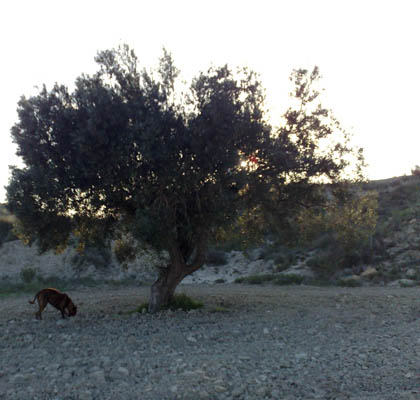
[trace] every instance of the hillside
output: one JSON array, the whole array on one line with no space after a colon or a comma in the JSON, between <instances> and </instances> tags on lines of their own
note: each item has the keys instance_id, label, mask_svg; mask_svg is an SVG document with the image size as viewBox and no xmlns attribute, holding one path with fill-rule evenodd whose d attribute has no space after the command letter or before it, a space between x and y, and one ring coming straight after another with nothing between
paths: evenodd
<instances>
[{"instance_id":1,"label":"hillside","mask_svg":"<svg viewBox=\"0 0 420 400\"><path fill-rule=\"evenodd\" d=\"M368 182L355 189L362 193L373 192L377 193L378 203L378 220L368 253L354 258L354 263L345 268L337 270L334 249L324 236L310 245L290 247L272 241L263 246L248 249L220 247L209 251L207 264L192 276L186 278L185 283L232 282L236 280L253 283L270 282L282 284L286 283L317 283L321 280L336 284L352 286L365 285L389 285L412 286L420 284L420 176L414 175ZM40 256L35 247L26 247L15 239L11 229L14 219L7 211L4 206L0 204L0 278L3 283L29 282L33 280L44 281L89 279L94 280L131 281L148 283L156 277L156 266L165 261L152 252L146 250L138 244L132 243L128 246L114 241L109 249L89 249L83 254L78 254L73 247L59 255L49 252ZM138 255L129 257L115 254L122 250L136 250Z\"/></svg>"},{"instance_id":2,"label":"hillside","mask_svg":"<svg viewBox=\"0 0 420 400\"><path fill-rule=\"evenodd\" d=\"M420 277L420 175L412 175L378 181L373 181L367 184L366 189L377 191L379 200L378 217L378 222L375 235L378 244L375 250L378 256L378 267L382 274L389 279L401 276L418 281Z\"/></svg>"}]
</instances>

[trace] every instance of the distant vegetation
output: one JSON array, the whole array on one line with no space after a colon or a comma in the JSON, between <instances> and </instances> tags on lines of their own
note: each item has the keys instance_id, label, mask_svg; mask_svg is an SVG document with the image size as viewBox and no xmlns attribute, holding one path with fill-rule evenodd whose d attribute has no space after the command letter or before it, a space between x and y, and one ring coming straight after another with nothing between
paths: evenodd
<instances>
[{"instance_id":1,"label":"distant vegetation","mask_svg":"<svg viewBox=\"0 0 420 400\"><path fill-rule=\"evenodd\" d=\"M231 246L227 240L218 248L223 249L235 248L246 251L260 247L258 259L273 260L276 266L276 272L283 271L299 262L304 262L315 274L316 278L305 282L334 281L341 286L356 286L361 283L339 278L345 274L359 274L369 266L374 266L376 271L371 277L372 281L389 281L404 277L410 267L420 267L420 175L416 168L412 175L374 181L353 185L351 190L358 195L338 202L332 200L328 206L305 209L295 217L285 229L280 228L267 233L263 244L258 244L259 238L247 246L238 245L238 241L233 236ZM276 283L277 274L272 275L257 275L238 279L237 282L253 284L260 283Z\"/></svg>"},{"instance_id":2,"label":"distant vegetation","mask_svg":"<svg viewBox=\"0 0 420 400\"><path fill-rule=\"evenodd\" d=\"M0 204L0 246L4 243L9 241L16 240L17 238L14 233L13 230L13 226L16 220L8 211L4 205Z\"/></svg>"},{"instance_id":3,"label":"distant vegetation","mask_svg":"<svg viewBox=\"0 0 420 400\"><path fill-rule=\"evenodd\" d=\"M417 165L411 170L412 174L413 175L420 176L420 166L418 165Z\"/></svg>"}]
</instances>

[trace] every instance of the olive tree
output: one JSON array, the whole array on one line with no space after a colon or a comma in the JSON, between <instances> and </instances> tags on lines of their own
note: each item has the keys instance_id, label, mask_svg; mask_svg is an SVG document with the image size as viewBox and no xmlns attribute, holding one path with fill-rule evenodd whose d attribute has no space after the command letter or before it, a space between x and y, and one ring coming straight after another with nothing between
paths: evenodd
<instances>
[{"instance_id":1,"label":"olive tree","mask_svg":"<svg viewBox=\"0 0 420 400\"><path fill-rule=\"evenodd\" d=\"M348 162L347 155L355 152L344 141L328 141L340 127L328 111L318 104L318 92L312 87L319 78L319 71L298 70L293 72L295 106L286 111L283 125L277 129L272 128L267 121L264 103L264 91L257 75L246 69L234 71L225 66L200 73L182 93L176 90L179 73L170 54L164 51L157 69L149 72L140 68L136 55L127 45L116 49L99 52L96 58L99 67L96 74L78 76L73 90L57 83L50 91L44 86L37 95L28 98L22 97L18 104L18 122L12 127L11 134L24 164L23 168L12 167L7 193L8 208L18 218L21 237L30 243L36 241L41 251L64 248L68 243L70 235L75 234L83 241L104 238L119 229L124 229L155 248L168 250L169 263L161 268L156 282L152 285L149 311L155 312L168 303L179 283L187 276L204 265L206 245L219 228L230 226L239 216L252 210L263 210L265 214L284 218L298 205L308 206L319 199L319 182L323 180L332 183L342 181Z\"/></svg>"}]
</instances>

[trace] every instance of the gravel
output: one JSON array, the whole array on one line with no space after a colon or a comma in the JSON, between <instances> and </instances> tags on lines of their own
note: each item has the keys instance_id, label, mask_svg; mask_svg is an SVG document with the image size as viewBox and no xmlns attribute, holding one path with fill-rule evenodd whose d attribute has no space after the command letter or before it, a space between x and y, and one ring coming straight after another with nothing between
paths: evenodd
<instances>
[{"instance_id":1,"label":"gravel","mask_svg":"<svg viewBox=\"0 0 420 400\"><path fill-rule=\"evenodd\" d=\"M106 288L81 288L68 293L79 308L78 316L63 321L59 312L50 306L44 311L42 322L34 318L36 307L27 303L33 294L22 294L0 298L0 399L195 399L367 399L371 400L420 399L420 299L416 288L336 288L223 285L183 285L178 290L204 302L205 309L191 312L164 312L154 315L129 312L148 298L148 287Z\"/></svg>"}]
</instances>

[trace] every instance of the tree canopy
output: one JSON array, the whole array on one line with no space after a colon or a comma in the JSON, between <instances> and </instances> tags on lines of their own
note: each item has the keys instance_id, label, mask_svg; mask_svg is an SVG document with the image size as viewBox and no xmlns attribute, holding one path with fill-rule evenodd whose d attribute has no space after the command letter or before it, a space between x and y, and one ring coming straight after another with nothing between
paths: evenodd
<instances>
[{"instance_id":1,"label":"tree canopy","mask_svg":"<svg viewBox=\"0 0 420 400\"><path fill-rule=\"evenodd\" d=\"M316 84L320 77L319 70L295 70L291 76L295 89L292 95L296 103L286 111L280 128L270 126L264 104L265 93L257 74L247 69L231 70L227 65L200 73L183 93L176 90L179 73L170 54L165 49L157 70L149 72L140 68L136 55L128 46L99 52L96 58L99 68L96 74L78 76L73 90L57 83L50 91L44 86L37 95L29 98L22 97L18 104L18 121L10 131L24 164L23 168L12 167L11 179L7 188L8 209L19 219L21 235L29 242L37 241L41 250L64 247L72 233L87 241L110 234L117 228L128 230L136 237L160 249L166 249L170 257L170 264L162 269L158 281L153 285L150 310L155 311L168 302L178 284L185 276L202 267L207 244L218 228L230 226L238 216L252 210L284 220L295 207L308 206L320 200L319 182L336 183L345 180L351 154L357 158L356 169L362 165L362 154L348 145L348 137L329 111L320 105ZM337 132L339 140L332 140Z\"/></svg>"}]
</instances>

